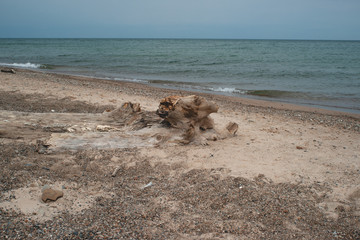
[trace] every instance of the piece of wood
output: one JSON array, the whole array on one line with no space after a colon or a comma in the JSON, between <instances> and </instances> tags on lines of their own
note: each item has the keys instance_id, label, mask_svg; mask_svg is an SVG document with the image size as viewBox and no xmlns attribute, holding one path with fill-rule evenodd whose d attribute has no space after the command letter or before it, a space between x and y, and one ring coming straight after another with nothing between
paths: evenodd
<instances>
[{"instance_id":1,"label":"piece of wood","mask_svg":"<svg viewBox=\"0 0 360 240\"><path fill-rule=\"evenodd\" d=\"M151 112L147 111L142 111L139 103L125 102L124 104L112 111L108 113L105 113L108 122L117 126L115 127L122 127L127 126L134 130L138 130L152 125L162 120L156 115L154 111Z\"/></svg>"},{"instance_id":2,"label":"piece of wood","mask_svg":"<svg viewBox=\"0 0 360 240\"><path fill-rule=\"evenodd\" d=\"M16 74L14 73L16 73L14 69L1 69L1 72L8 73Z\"/></svg>"},{"instance_id":3,"label":"piece of wood","mask_svg":"<svg viewBox=\"0 0 360 240\"><path fill-rule=\"evenodd\" d=\"M208 101L204 98L196 95L189 96L182 97L178 96L173 96L167 97L161 100L158 108L157 113L160 117L164 119L164 123L165 123L174 128L181 129L184 131L183 136L185 142L189 142L193 140L200 130L204 131L205 130L214 128L214 123L212 119L209 115L218 111L218 107L215 103Z\"/></svg>"}]
</instances>

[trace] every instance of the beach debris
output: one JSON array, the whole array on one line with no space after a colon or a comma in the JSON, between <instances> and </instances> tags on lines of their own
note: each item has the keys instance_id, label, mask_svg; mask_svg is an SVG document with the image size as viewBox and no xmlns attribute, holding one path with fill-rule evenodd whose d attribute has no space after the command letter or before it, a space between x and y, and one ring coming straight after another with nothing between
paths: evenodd
<instances>
[{"instance_id":1,"label":"beach debris","mask_svg":"<svg viewBox=\"0 0 360 240\"><path fill-rule=\"evenodd\" d=\"M177 96L170 96L163 99L160 102L158 109L156 113L162 118L164 119L163 123L169 126L174 128L183 130L183 137L184 143L188 143L194 140L198 136L200 131L204 131L208 129L214 129L214 123L213 119L209 117L210 114L218 111L218 107L215 103L208 101L204 98L196 95L191 95L183 97Z\"/></svg>"},{"instance_id":2,"label":"beach debris","mask_svg":"<svg viewBox=\"0 0 360 240\"><path fill-rule=\"evenodd\" d=\"M71 127L67 129L67 132L72 133L76 132L76 128L75 127Z\"/></svg>"},{"instance_id":3,"label":"beach debris","mask_svg":"<svg viewBox=\"0 0 360 240\"><path fill-rule=\"evenodd\" d=\"M43 202L48 203L46 202L56 201L58 198L63 197L63 192L59 190L55 190L50 188L48 188L44 190L42 194L41 198Z\"/></svg>"},{"instance_id":4,"label":"beach debris","mask_svg":"<svg viewBox=\"0 0 360 240\"><path fill-rule=\"evenodd\" d=\"M115 177L117 173L120 169L121 168L119 165L118 168L117 166L111 175L113 177Z\"/></svg>"},{"instance_id":5,"label":"beach debris","mask_svg":"<svg viewBox=\"0 0 360 240\"><path fill-rule=\"evenodd\" d=\"M165 98L161 100L158 108L157 113L166 122L170 125L175 128L186 128L190 125L197 126L200 130L212 129L214 124L212 119L209 116L210 114L218 111L218 107L215 103L207 101L205 98L195 95L192 95L183 97L177 96L170 96Z\"/></svg>"},{"instance_id":6,"label":"beach debris","mask_svg":"<svg viewBox=\"0 0 360 240\"><path fill-rule=\"evenodd\" d=\"M238 130L238 124L234 122L229 122L226 126L226 128L231 135L235 135Z\"/></svg>"},{"instance_id":7,"label":"beach debris","mask_svg":"<svg viewBox=\"0 0 360 240\"><path fill-rule=\"evenodd\" d=\"M43 127L43 130L46 132L63 133L67 132L67 130L70 126L67 124L55 123L57 124L48 125Z\"/></svg>"},{"instance_id":8,"label":"beach debris","mask_svg":"<svg viewBox=\"0 0 360 240\"><path fill-rule=\"evenodd\" d=\"M119 107L109 113L109 116L115 120L123 122L128 125L135 121L137 118L137 117L141 111L141 108L139 103L125 102Z\"/></svg>"},{"instance_id":9,"label":"beach debris","mask_svg":"<svg viewBox=\"0 0 360 240\"><path fill-rule=\"evenodd\" d=\"M120 129L113 127L112 127L108 125L97 125L96 128L97 131L102 132L118 131Z\"/></svg>"},{"instance_id":10,"label":"beach debris","mask_svg":"<svg viewBox=\"0 0 360 240\"><path fill-rule=\"evenodd\" d=\"M46 144L43 140L36 140L36 147L35 151L39 153L40 154L45 154L47 153L47 149L48 149L50 145Z\"/></svg>"},{"instance_id":11,"label":"beach debris","mask_svg":"<svg viewBox=\"0 0 360 240\"><path fill-rule=\"evenodd\" d=\"M182 130L182 138L181 143L186 144L192 142L203 145L207 145L207 140L216 141L219 139L223 139L234 136L238 130L238 124L230 121L223 130L215 130L214 121L209 115L217 112L219 107L215 103L208 101L204 98L196 95L191 95L189 96L170 96L161 100L158 109L156 113L163 119L163 124L172 128Z\"/></svg>"},{"instance_id":12,"label":"beach debris","mask_svg":"<svg viewBox=\"0 0 360 240\"><path fill-rule=\"evenodd\" d=\"M145 189L152 186L153 184L154 183L150 182L149 183L145 185L140 189Z\"/></svg>"},{"instance_id":13,"label":"beach debris","mask_svg":"<svg viewBox=\"0 0 360 240\"><path fill-rule=\"evenodd\" d=\"M1 69L1 72L8 73L10 73L14 74L17 72L13 69Z\"/></svg>"},{"instance_id":14,"label":"beach debris","mask_svg":"<svg viewBox=\"0 0 360 240\"><path fill-rule=\"evenodd\" d=\"M111 112L104 112L96 118L95 126L93 122L74 125L60 123L52 124L43 127L44 131L53 133L50 138L46 143L39 143L39 153L53 152L62 149L68 149L72 150L88 148L104 149L146 147L152 146L156 147L163 144L184 144L207 145L209 141L215 141L234 136L238 129L238 124L231 122L220 130L214 128L215 123L209 115L218 111L218 106L214 103L196 95L182 97L176 96L171 96L161 100L160 104L157 111L150 111L142 110L139 103L126 102ZM116 172L112 175L116 176Z\"/></svg>"},{"instance_id":15,"label":"beach debris","mask_svg":"<svg viewBox=\"0 0 360 240\"><path fill-rule=\"evenodd\" d=\"M139 103L126 102L111 112L105 112L104 115L107 116L108 120L111 124L115 123L117 127L125 127L125 126L129 127L133 130L138 130L147 127L151 126L156 123L160 121L159 117L153 112L146 111L142 111Z\"/></svg>"},{"instance_id":16,"label":"beach debris","mask_svg":"<svg viewBox=\"0 0 360 240\"><path fill-rule=\"evenodd\" d=\"M84 132L88 132L92 131L92 128L91 127L83 126L83 127L76 125L74 125L72 126L68 128L67 127L67 132L72 133L73 133L80 132L78 133Z\"/></svg>"}]
</instances>

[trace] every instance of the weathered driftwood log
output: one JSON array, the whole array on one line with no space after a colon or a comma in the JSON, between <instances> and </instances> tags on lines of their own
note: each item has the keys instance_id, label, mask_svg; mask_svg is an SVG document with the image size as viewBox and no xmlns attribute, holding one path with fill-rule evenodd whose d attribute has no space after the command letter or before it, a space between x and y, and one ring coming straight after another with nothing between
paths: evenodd
<instances>
[{"instance_id":1,"label":"weathered driftwood log","mask_svg":"<svg viewBox=\"0 0 360 240\"><path fill-rule=\"evenodd\" d=\"M165 123L172 127L184 130L183 136L184 140L184 144L194 140L200 130L214 129L214 124L213 119L209 117L210 114L218 111L218 107L215 103L207 101L205 98L194 95L182 97L178 96L173 96L167 97L161 100L157 113L161 117L163 118Z\"/></svg>"},{"instance_id":2,"label":"weathered driftwood log","mask_svg":"<svg viewBox=\"0 0 360 240\"><path fill-rule=\"evenodd\" d=\"M127 102L123 104L122 105L122 106L110 112L109 116L118 121L124 124L129 125L136 121L140 116L139 116L141 112L141 108L139 103L135 103Z\"/></svg>"},{"instance_id":3,"label":"weathered driftwood log","mask_svg":"<svg viewBox=\"0 0 360 240\"><path fill-rule=\"evenodd\" d=\"M216 140L234 136L239 126L235 123L229 123L223 130L217 131L214 127L214 121L209 115L218 111L218 107L215 103L208 101L204 98L196 95L182 97L178 96L172 96L162 99L156 113L153 111L142 111L138 103L126 102L120 107L108 113L105 113L105 119L110 125L103 125L97 130L101 131L104 126L104 131L115 129L120 129L117 127L125 127L135 131L147 127L155 126L150 130L148 129L147 133L156 138L157 143L162 143L166 141L186 144L193 142L196 144L207 144L207 140ZM162 121L163 125L158 124ZM164 124L167 128L163 128Z\"/></svg>"},{"instance_id":4,"label":"weathered driftwood log","mask_svg":"<svg viewBox=\"0 0 360 240\"><path fill-rule=\"evenodd\" d=\"M127 126L134 130L138 130L145 127L153 125L154 123L158 123L160 120L158 116L153 112L146 111L142 111L139 103L135 103L127 102L120 107L107 114L108 118L110 118L111 123L115 123L116 126L118 126L122 127Z\"/></svg>"},{"instance_id":5,"label":"weathered driftwood log","mask_svg":"<svg viewBox=\"0 0 360 240\"><path fill-rule=\"evenodd\" d=\"M14 69L1 69L1 72L8 73L16 74L14 73L16 73Z\"/></svg>"},{"instance_id":6,"label":"weathered driftwood log","mask_svg":"<svg viewBox=\"0 0 360 240\"><path fill-rule=\"evenodd\" d=\"M209 116L210 114L218 111L218 106L214 103L208 101L204 98L195 95L185 96L187 97L173 96L167 97L161 100L157 113L161 117L174 128L182 128L191 124L200 128L204 130L213 128L213 120Z\"/></svg>"},{"instance_id":7,"label":"weathered driftwood log","mask_svg":"<svg viewBox=\"0 0 360 240\"><path fill-rule=\"evenodd\" d=\"M231 122L228 123L225 128L219 131L215 130L214 121L209 115L218 111L218 107L215 103L208 101L204 98L196 95L182 97L180 96L171 96L161 99L157 113L163 120L164 123L171 127L182 130L182 143L187 143L194 142L202 144L207 144L207 140L211 140L215 141L218 139L222 139L233 136L235 135L238 129L238 124Z\"/></svg>"}]
</instances>

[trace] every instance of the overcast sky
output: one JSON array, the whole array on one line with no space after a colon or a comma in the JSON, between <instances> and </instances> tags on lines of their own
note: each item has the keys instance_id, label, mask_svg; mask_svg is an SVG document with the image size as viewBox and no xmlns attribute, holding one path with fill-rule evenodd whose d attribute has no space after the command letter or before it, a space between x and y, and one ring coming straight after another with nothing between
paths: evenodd
<instances>
[{"instance_id":1,"label":"overcast sky","mask_svg":"<svg viewBox=\"0 0 360 240\"><path fill-rule=\"evenodd\" d=\"M176 0L81 0L0 0L0 37L58 37L133 38L228 38L251 39L319 39L360 40L360 0Z\"/></svg>"}]
</instances>

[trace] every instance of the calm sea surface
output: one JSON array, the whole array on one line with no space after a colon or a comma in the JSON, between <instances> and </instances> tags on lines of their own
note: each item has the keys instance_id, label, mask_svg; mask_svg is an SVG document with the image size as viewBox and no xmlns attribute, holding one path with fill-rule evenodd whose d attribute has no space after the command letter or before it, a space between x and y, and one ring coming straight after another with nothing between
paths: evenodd
<instances>
[{"instance_id":1,"label":"calm sea surface","mask_svg":"<svg viewBox=\"0 0 360 240\"><path fill-rule=\"evenodd\" d=\"M105 78L117 81L136 81L167 88L182 89L276 101L293 103L349 112L360 113L360 41L306 41L284 40L201 40L179 39L0 39L0 65L17 67L34 68L56 72Z\"/></svg>"}]
</instances>

